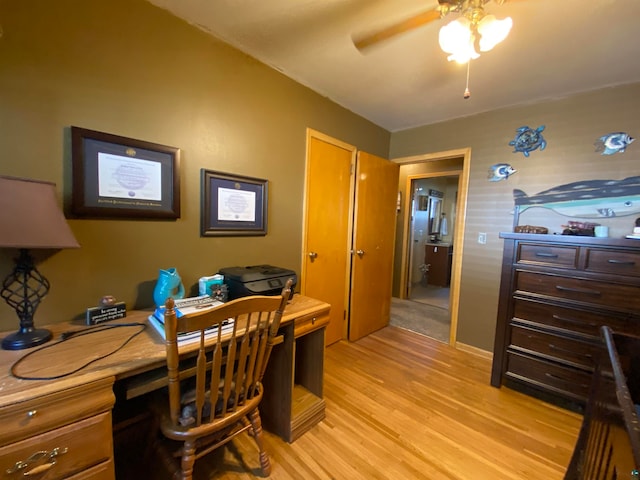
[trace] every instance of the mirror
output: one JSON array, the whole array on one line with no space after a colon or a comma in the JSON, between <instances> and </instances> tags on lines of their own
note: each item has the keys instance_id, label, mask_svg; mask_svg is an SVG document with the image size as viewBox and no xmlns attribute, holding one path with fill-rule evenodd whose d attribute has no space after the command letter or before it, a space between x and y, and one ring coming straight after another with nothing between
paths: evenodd
<instances>
[{"instance_id":1,"label":"mirror","mask_svg":"<svg viewBox=\"0 0 640 480\"><path fill-rule=\"evenodd\" d=\"M429 235L438 234L440 233L440 220L442 208L442 193L431 189L428 201L428 223ZM436 195L432 195L435 191Z\"/></svg>"}]
</instances>

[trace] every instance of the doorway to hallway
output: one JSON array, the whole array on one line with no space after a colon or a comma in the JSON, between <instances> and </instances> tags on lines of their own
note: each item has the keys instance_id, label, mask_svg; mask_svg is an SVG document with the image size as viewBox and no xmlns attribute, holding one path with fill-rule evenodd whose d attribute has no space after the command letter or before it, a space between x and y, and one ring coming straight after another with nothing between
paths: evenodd
<instances>
[{"instance_id":1,"label":"doorway to hallway","mask_svg":"<svg viewBox=\"0 0 640 480\"><path fill-rule=\"evenodd\" d=\"M422 317L445 317L448 322L448 344L455 344L459 305L460 280L467 194L469 178L470 148L395 159L400 165L399 195L400 199L396 239L396 268L394 290L397 299L431 310ZM407 310L399 308L401 303L394 298L393 306L397 313ZM395 311L392 307L392 324Z\"/></svg>"}]
</instances>

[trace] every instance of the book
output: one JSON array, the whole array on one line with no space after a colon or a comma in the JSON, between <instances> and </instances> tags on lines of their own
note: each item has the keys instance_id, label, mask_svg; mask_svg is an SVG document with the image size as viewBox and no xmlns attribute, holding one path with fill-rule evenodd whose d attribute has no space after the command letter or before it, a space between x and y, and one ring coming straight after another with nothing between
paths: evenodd
<instances>
[{"instance_id":1,"label":"book","mask_svg":"<svg viewBox=\"0 0 640 480\"><path fill-rule=\"evenodd\" d=\"M208 295L201 295L201 296L178 299L174 300L176 315L179 318L186 314L209 309L222 304L222 302ZM162 322L164 322L164 313L167 307L161 306L156 308L153 315Z\"/></svg>"},{"instance_id":2,"label":"book","mask_svg":"<svg viewBox=\"0 0 640 480\"><path fill-rule=\"evenodd\" d=\"M195 331L193 332L179 332L177 336L178 345L182 345L186 344L199 342L200 338L200 331ZM166 340L166 335L164 327L164 322L160 320L154 315L149 315L148 319L150 324L161 336L163 340ZM222 331L222 335L229 333L233 330L233 320L230 319L223 323ZM213 327L205 331L205 340L217 337L217 327Z\"/></svg>"}]
</instances>

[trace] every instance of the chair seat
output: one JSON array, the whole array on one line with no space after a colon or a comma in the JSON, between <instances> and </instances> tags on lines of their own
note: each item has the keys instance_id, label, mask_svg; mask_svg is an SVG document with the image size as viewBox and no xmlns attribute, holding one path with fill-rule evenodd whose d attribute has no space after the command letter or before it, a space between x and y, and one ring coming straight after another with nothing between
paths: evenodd
<instances>
[{"instance_id":1,"label":"chair seat","mask_svg":"<svg viewBox=\"0 0 640 480\"><path fill-rule=\"evenodd\" d=\"M243 421L247 417L248 413L258 408L263 395L263 389L259 388L258 393L242 406L237 408L235 412L229 412L223 417L214 419L210 422L198 426L184 425L177 425L172 422L168 406L165 401L163 402L160 422L160 428L163 434L168 438L178 441L184 441L190 438L197 438L209 435L214 432L223 430Z\"/></svg>"}]
</instances>

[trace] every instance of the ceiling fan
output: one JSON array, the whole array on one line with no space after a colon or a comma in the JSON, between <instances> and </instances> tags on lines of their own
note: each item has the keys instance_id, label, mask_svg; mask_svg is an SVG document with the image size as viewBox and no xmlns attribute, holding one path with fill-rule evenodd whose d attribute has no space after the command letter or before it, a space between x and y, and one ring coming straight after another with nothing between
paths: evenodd
<instances>
[{"instance_id":1,"label":"ceiling fan","mask_svg":"<svg viewBox=\"0 0 640 480\"><path fill-rule=\"evenodd\" d=\"M484 5L491 1L501 6L506 0L438 0L438 6L395 24L372 33L353 39L355 47L362 52L372 46L396 36L418 28L455 12L462 14L459 18L443 27L440 32L440 45L444 51L451 54L448 60L455 60L462 63L479 56L478 51L488 51L508 35L512 23L510 18L499 20L485 12Z\"/></svg>"}]
</instances>

